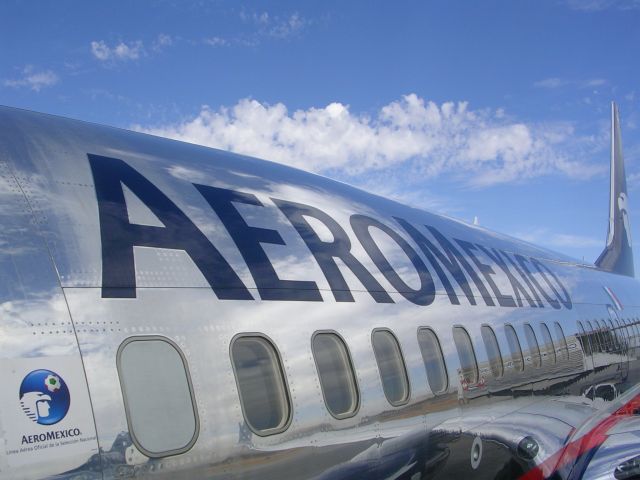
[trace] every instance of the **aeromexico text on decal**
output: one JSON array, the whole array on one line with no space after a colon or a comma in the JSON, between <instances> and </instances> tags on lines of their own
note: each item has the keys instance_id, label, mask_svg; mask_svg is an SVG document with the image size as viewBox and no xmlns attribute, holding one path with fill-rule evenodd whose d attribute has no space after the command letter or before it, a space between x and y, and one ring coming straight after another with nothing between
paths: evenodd
<instances>
[{"instance_id":1,"label":"aeromexico text on decal","mask_svg":"<svg viewBox=\"0 0 640 480\"><path fill-rule=\"evenodd\" d=\"M556 273L541 260L456 238L448 238L431 225L413 225L399 216L389 220L401 230L366 215L353 213L350 217L350 228L377 268L395 290L410 302L424 306L434 302L436 291L433 274L439 279L451 303L459 306L461 289L469 304L477 305L479 301L472 290L473 284L487 306L573 308L570 295ZM136 170L120 159L88 154L97 195L102 245L102 298L136 298L134 246L183 250L190 256L220 300L254 300L252 294L219 250L173 201ZM206 185L193 184L225 226L247 265L262 300L299 301L324 301L315 281L286 280L279 277L263 248L263 244L286 245L278 231L248 225L235 205L244 204L267 208L255 195ZM288 219L307 246L325 276L336 302L354 302L351 289L341 272L337 261L350 270L377 303L393 303L392 297L352 252L351 241L344 227L320 208L277 198L270 199ZM384 233L404 251L418 275L420 285L417 289L407 284L386 258L370 233L374 229ZM122 184L131 190L162 223L164 227L130 223ZM308 220L320 221L332 234L332 240L321 239ZM511 291L500 290L493 277L501 273L507 278ZM487 263L480 253L492 262Z\"/></svg>"}]
</instances>

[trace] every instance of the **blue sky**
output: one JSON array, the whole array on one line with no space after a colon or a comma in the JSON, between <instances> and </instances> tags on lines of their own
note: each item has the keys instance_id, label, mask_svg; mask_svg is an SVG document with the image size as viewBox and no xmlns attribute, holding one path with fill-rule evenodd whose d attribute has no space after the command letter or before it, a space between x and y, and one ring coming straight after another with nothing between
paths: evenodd
<instances>
[{"instance_id":1,"label":"blue sky","mask_svg":"<svg viewBox=\"0 0 640 480\"><path fill-rule=\"evenodd\" d=\"M636 0L460 1L262 2L200 1L76 2L65 1L29 3L6 0L0 4L0 104L13 106L159 134L263 157L323 174L416 205L470 221L477 215L481 225L529 240L578 258L595 259L605 243L608 208L609 101L616 100L620 109L635 239L640 237L640 2Z\"/></svg>"}]
</instances>

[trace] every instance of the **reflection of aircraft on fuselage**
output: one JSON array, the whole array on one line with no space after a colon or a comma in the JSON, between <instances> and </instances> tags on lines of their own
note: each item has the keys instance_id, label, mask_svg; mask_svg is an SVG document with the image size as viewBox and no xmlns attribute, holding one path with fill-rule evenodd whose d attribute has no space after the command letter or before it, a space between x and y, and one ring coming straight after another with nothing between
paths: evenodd
<instances>
[{"instance_id":1,"label":"reflection of aircraft on fuselage","mask_svg":"<svg viewBox=\"0 0 640 480\"><path fill-rule=\"evenodd\" d=\"M0 478L323 478L518 478L577 478L615 469L637 456L633 416L638 407L639 286L634 279L626 186L617 113L613 107L610 230L605 250L593 266L485 229L409 207L325 178L264 161L136 133L8 108L0 108L0 226L0 293L3 310L0 339L5 396L0 396L5 456L0 453ZM13 389L27 370L54 368L69 388L69 412L47 426L34 423L36 403L21 406Z\"/></svg>"}]
</instances>

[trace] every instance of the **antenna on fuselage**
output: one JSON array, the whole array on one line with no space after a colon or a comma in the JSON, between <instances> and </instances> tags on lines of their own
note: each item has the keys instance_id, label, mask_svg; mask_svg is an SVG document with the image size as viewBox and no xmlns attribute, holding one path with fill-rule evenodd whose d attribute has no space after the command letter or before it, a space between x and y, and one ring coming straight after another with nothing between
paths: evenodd
<instances>
[{"instance_id":1,"label":"antenna on fuselage","mask_svg":"<svg viewBox=\"0 0 640 480\"><path fill-rule=\"evenodd\" d=\"M634 266L630 224L628 210L628 200L627 189L618 112L616 104L612 101L611 108L611 134L610 199L609 227L606 246L594 264L603 270L618 274L634 277Z\"/></svg>"}]
</instances>

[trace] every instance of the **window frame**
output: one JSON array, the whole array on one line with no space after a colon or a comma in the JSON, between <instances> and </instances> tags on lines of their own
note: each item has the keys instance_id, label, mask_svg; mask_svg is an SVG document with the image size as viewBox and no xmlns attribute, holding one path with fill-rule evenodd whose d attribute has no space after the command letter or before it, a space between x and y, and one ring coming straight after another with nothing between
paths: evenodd
<instances>
[{"instance_id":1,"label":"window frame","mask_svg":"<svg viewBox=\"0 0 640 480\"><path fill-rule=\"evenodd\" d=\"M542 333L542 337L546 344L548 339L551 343L551 353L549 353L549 348L547 345L545 348L547 356L553 355L552 361L552 365L556 365L558 362L556 347L553 337L549 328L547 324L543 320L540 324L540 330Z\"/></svg>"},{"instance_id":2,"label":"window frame","mask_svg":"<svg viewBox=\"0 0 640 480\"><path fill-rule=\"evenodd\" d=\"M586 320L587 325L589 328L589 338L594 338L596 345L596 349L593 349L593 343L592 346L592 352L595 353L602 352L603 348L601 344L600 336L597 333L593 326L593 324L590 320Z\"/></svg>"},{"instance_id":3,"label":"window frame","mask_svg":"<svg viewBox=\"0 0 640 480\"><path fill-rule=\"evenodd\" d=\"M188 363L186 357L177 343L170 338L160 335L134 335L124 339L119 346L116 355L116 366L120 387L120 392L122 396L127 424L128 432L133 443L139 451L149 458L158 459L185 453L193 447L199 438L200 428L200 422L197 403ZM183 366L188 387L194 419L194 430L193 435L189 442L183 447L162 452L153 452L143 447L139 440L133 427L127 394L122 373L122 354L125 348L133 342L158 341L165 342L175 350L179 356Z\"/></svg>"},{"instance_id":4,"label":"window frame","mask_svg":"<svg viewBox=\"0 0 640 480\"><path fill-rule=\"evenodd\" d=\"M293 403L286 373L283 363L281 354L275 342L268 336L260 332L243 332L235 335L231 340L229 346L229 356L234 376L235 382L244 422L253 433L261 437L265 437L278 434L287 430L292 423L293 415ZM260 338L266 342L274 351L278 362L278 369L283 382L283 388L287 409L287 420L279 427L263 430L258 430L249 422L238 378L238 373L234 359L233 352L233 347L237 340L242 338Z\"/></svg>"},{"instance_id":5,"label":"window frame","mask_svg":"<svg viewBox=\"0 0 640 480\"><path fill-rule=\"evenodd\" d=\"M614 352L619 352L621 349L620 341L617 334L615 325L612 318L604 319L605 326L608 322L608 327L610 330L610 337L613 344L612 348Z\"/></svg>"},{"instance_id":6,"label":"window frame","mask_svg":"<svg viewBox=\"0 0 640 480\"><path fill-rule=\"evenodd\" d=\"M558 321L554 321L554 331L556 334L556 340L559 340L561 344L556 350L556 358L558 355L558 351L563 351L562 358L559 359L557 358L557 362L564 361L568 361L570 357L568 344L565 332L560 322ZM578 319L579 328L582 328L582 333L584 333L584 327ZM559 332L562 335L559 338Z\"/></svg>"},{"instance_id":7,"label":"window frame","mask_svg":"<svg viewBox=\"0 0 640 480\"><path fill-rule=\"evenodd\" d=\"M593 355L593 351L591 342L588 334L583 322L581 320L577 320L578 333L576 334L576 339L579 344L581 348L583 356L589 356ZM578 334L582 337L579 338Z\"/></svg>"},{"instance_id":8,"label":"window frame","mask_svg":"<svg viewBox=\"0 0 640 480\"><path fill-rule=\"evenodd\" d=\"M636 338L637 325L635 323L635 318L629 318L625 323L624 319L620 318L620 323L625 326L628 344L630 345L633 343L633 339Z\"/></svg>"},{"instance_id":9,"label":"window frame","mask_svg":"<svg viewBox=\"0 0 640 480\"><path fill-rule=\"evenodd\" d=\"M450 380L447 366L439 337L433 328L426 326L419 326L416 331L416 339L422 360L422 365L424 369L428 384L432 394L436 396L444 394L449 390L450 384ZM421 330L429 330L433 335L438 348L439 356L441 363L445 381L442 390L434 391L430 381L428 372L424 361L423 350L420 345L419 336Z\"/></svg>"},{"instance_id":10,"label":"window frame","mask_svg":"<svg viewBox=\"0 0 640 480\"><path fill-rule=\"evenodd\" d=\"M630 321L626 322L625 323L623 319L621 319L621 329L623 329L626 331L624 332L626 336L628 341L631 342L631 340L637 336L636 334L637 330L637 323L635 323L635 319L630 319Z\"/></svg>"},{"instance_id":11,"label":"window frame","mask_svg":"<svg viewBox=\"0 0 640 480\"><path fill-rule=\"evenodd\" d=\"M504 328L505 336L507 340L507 345L509 346L511 361L514 365L513 372L524 372L525 368L525 362L521 344L520 340L517 334L517 331L514 326L510 323L505 323ZM515 368L514 353L511 348L511 343L509 340L509 335L506 333L509 328L513 332L515 341L518 347L519 352L519 356L520 368Z\"/></svg>"},{"instance_id":12,"label":"window frame","mask_svg":"<svg viewBox=\"0 0 640 480\"><path fill-rule=\"evenodd\" d=\"M358 377L349 347L343 336L338 333L337 331L329 329L330 330L318 330L313 333L311 337L311 350L314 363L320 388L323 398L324 404L326 409L332 417L338 420L342 420L354 417L359 412L362 402ZM322 382L314 347L314 341L317 335L329 334L336 336L342 344L344 346L350 372L351 372L353 379L355 398L355 407L353 411L340 414L336 414L329 408Z\"/></svg>"},{"instance_id":13,"label":"window frame","mask_svg":"<svg viewBox=\"0 0 640 480\"><path fill-rule=\"evenodd\" d=\"M623 324L626 331L627 337L630 341L635 335L635 330L633 326L633 322L632 319L621 319L622 324L622 326Z\"/></svg>"},{"instance_id":14,"label":"window frame","mask_svg":"<svg viewBox=\"0 0 640 480\"><path fill-rule=\"evenodd\" d=\"M463 331L468 341L471 348L471 353L474 361L475 381L469 384L476 385L480 380L480 371L477 358L474 347L472 338L467 328L460 324L454 324L452 327L452 337L455 348L458 355L458 359L460 363L460 368L462 372L462 364L461 357L455 337L454 333L455 329L459 329Z\"/></svg>"},{"instance_id":15,"label":"window frame","mask_svg":"<svg viewBox=\"0 0 640 480\"><path fill-rule=\"evenodd\" d=\"M542 357L538 340L532 325L528 323L524 323L523 328L525 335L525 337L529 351L533 368L538 369L542 367ZM530 350L532 349L531 340L533 341L535 349L538 352L535 354ZM537 358L538 363L535 362L534 358ZM532 335L530 336L528 335L528 331Z\"/></svg>"},{"instance_id":16,"label":"window frame","mask_svg":"<svg viewBox=\"0 0 640 480\"><path fill-rule=\"evenodd\" d=\"M621 337L624 343L624 348L626 349L630 346L632 339L630 335L630 331L635 332L632 321L628 326L623 318L619 318L617 322L617 327L619 336Z\"/></svg>"},{"instance_id":17,"label":"window frame","mask_svg":"<svg viewBox=\"0 0 640 480\"><path fill-rule=\"evenodd\" d=\"M625 320L624 318L620 318L620 322L621 330L623 327L626 331L626 335L625 336L627 340L631 341L631 340L635 335L634 320L635 319L631 318Z\"/></svg>"},{"instance_id":18,"label":"window frame","mask_svg":"<svg viewBox=\"0 0 640 480\"><path fill-rule=\"evenodd\" d=\"M626 332L623 331L622 323L621 319L613 319L613 324L614 322L615 327L614 331L619 343L620 343L619 347L623 352L628 346L629 340L626 335Z\"/></svg>"},{"instance_id":19,"label":"window frame","mask_svg":"<svg viewBox=\"0 0 640 480\"><path fill-rule=\"evenodd\" d=\"M594 318L594 322L597 326L597 335L599 336L601 345L602 345L602 353L607 353L609 350L609 343L606 338L604 334L605 330L609 328L605 326L601 323L601 320L595 319Z\"/></svg>"},{"instance_id":20,"label":"window frame","mask_svg":"<svg viewBox=\"0 0 640 480\"><path fill-rule=\"evenodd\" d=\"M495 379L499 379L504 377L505 371L504 361L499 342L497 338L495 331L491 325L485 323L481 325L481 335L485 349L488 358L490 369ZM487 348L487 343L483 334L484 329L488 329L491 333L492 337L495 342L495 345L497 349L500 367L500 374L496 376L491 367L491 360L489 357L489 352Z\"/></svg>"},{"instance_id":21,"label":"window frame","mask_svg":"<svg viewBox=\"0 0 640 480\"><path fill-rule=\"evenodd\" d=\"M371 343L379 375L385 397L391 406L397 407L405 405L408 403L411 397L411 388L409 376L403 351L400 343L393 331L385 327L372 329L371 336ZM374 345L374 335L379 332L384 332L390 334L398 348L399 355L406 384L406 393L405 398L397 402L392 402L389 398L384 387L384 383L377 355L376 354L376 349Z\"/></svg>"}]
</instances>

